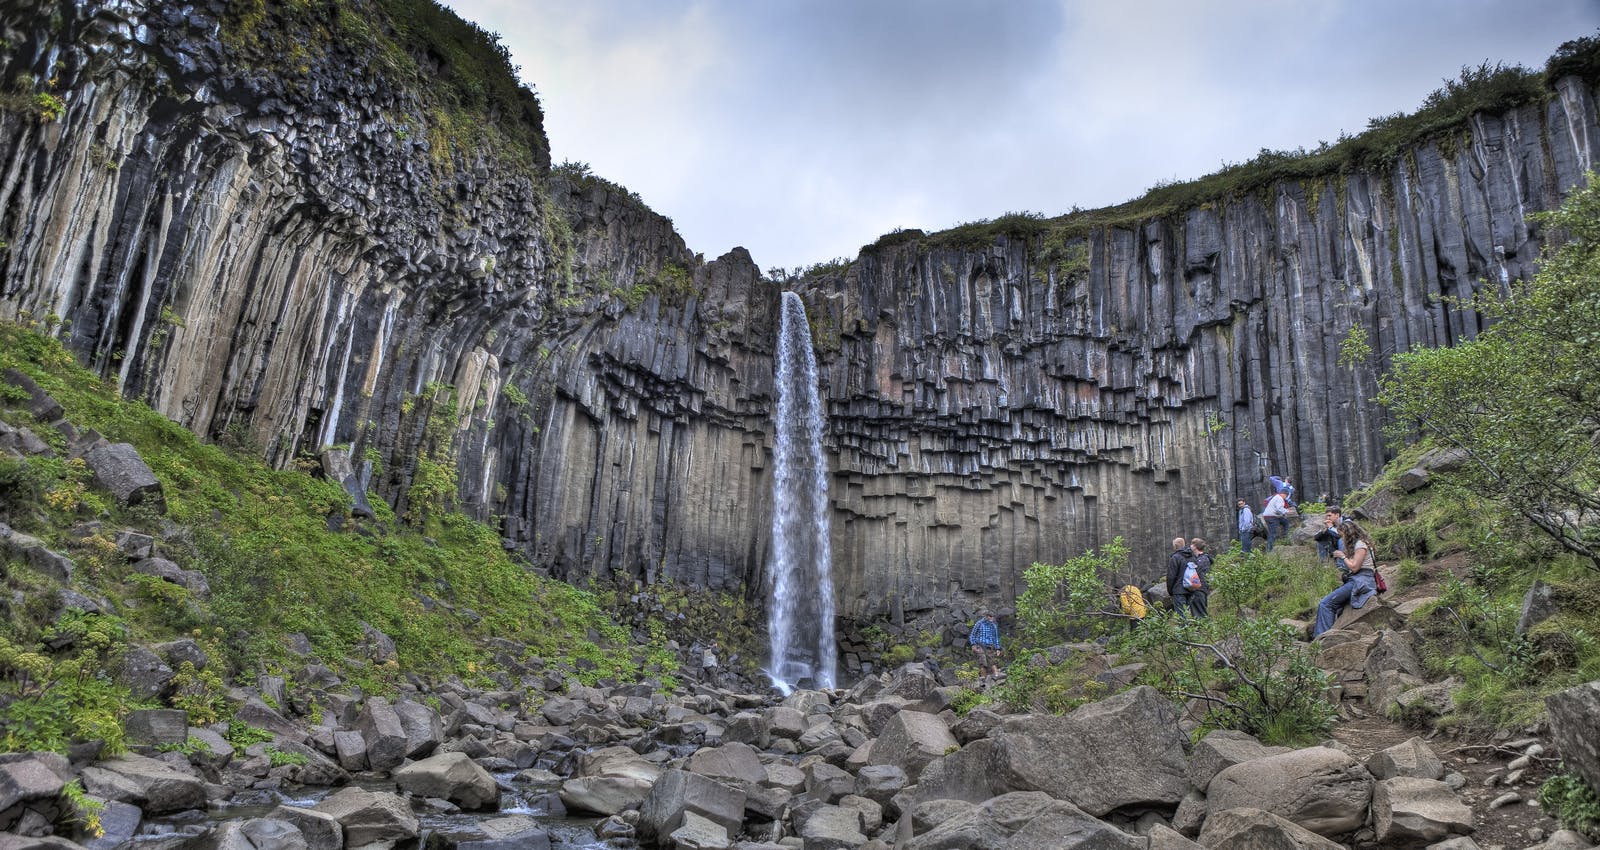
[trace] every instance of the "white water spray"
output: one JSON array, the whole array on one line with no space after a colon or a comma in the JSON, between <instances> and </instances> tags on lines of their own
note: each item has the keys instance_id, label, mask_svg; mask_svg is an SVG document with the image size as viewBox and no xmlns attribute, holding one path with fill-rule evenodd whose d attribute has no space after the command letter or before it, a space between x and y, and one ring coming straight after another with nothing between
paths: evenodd
<instances>
[{"instance_id":1,"label":"white water spray","mask_svg":"<svg viewBox=\"0 0 1600 850\"><path fill-rule=\"evenodd\" d=\"M836 656L827 485L827 463L822 448L824 417L818 391L817 365L803 302L795 292L783 292L775 378L777 400L774 418L774 505L772 521L771 596L769 607L770 679L785 695L806 679L815 687L835 687Z\"/></svg>"}]
</instances>

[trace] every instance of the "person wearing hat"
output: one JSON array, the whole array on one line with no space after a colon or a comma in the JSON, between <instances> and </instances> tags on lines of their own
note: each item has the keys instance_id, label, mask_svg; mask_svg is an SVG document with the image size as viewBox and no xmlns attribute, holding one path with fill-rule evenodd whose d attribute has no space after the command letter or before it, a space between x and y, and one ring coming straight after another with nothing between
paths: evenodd
<instances>
[{"instance_id":1,"label":"person wearing hat","mask_svg":"<svg viewBox=\"0 0 1600 850\"><path fill-rule=\"evenodd\" d=\"M980 676L986 679L991 678L998 680L1000 674L998 663L1001 648L998 624L992 611L985 609L979 612L979 619L975 623L969 633L969 644L978 658Z\"/></svg>"}]
</instances>

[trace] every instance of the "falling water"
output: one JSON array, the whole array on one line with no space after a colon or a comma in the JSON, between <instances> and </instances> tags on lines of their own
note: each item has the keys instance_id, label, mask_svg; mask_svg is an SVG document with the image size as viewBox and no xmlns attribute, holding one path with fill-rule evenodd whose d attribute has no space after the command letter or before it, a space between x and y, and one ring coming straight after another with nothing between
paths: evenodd
<instances>
[{"instance_id":1,"label":"falling water","mask_svg":"<svg viewBox=\"0 0 1600 850\"><path fill-rule=\"evenodd\" d=\"M827 470L821 442L824 420L818 389L817 366L804 305L797 293L783 292L776 374L774 505L772 522L771 599L769 610L770 678L786 694L804 679L819 687L832 688L835 684L834 608L830 572L831 560L827 495Z\"/></svg>"}]
</instances>

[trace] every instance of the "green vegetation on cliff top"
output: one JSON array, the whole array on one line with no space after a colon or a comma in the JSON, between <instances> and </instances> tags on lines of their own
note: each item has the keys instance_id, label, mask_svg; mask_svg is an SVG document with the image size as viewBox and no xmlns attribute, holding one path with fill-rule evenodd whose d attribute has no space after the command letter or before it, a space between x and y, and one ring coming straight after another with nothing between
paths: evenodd
<instances>
[{"instance_id":1,"label":"green vegetation on cliff top","mask_svg":"<svg viewBox=\"0 0 1600 850\"><path fill-rule=\"evenodd\" d=\"M1387 172L1416 146L1432 140L1445 148L1472 143L1468 121L1475 114L1497 115L1531 103L1542 103L1553 97L1557 80L1576 75L1592 86L1600 83L1600 36L1587 36L1563 43L1542 71L1488 64L1463 68L1461 74L1430 94L1416 111L1370 119L1366 131L1319 144L1316 148L1282 151L1265 149L1248 162L1224 165L1219 171L1194 180L1159 184L1138 198L1106 209L1078 210L1055 218L1032 212L1012 212L991 220L980 220L930 234L915 229L899 230L883 235L867 249L878 249L914 242L934 247L981 251L1000 238L1065 240L1081 238L1098 229L1134 226L1141 222L1267 190L1282 182L1327 180L1360 171Z\"/></svg>"},{"instance_id":2,"label":"green vegetation on cliff top","mask_svg":"<svg viewBox=\"0 0 1600 850\"><path fill-rule=\"evenodd\" d=\"M429 108L425 129L434 160L442 166L456 155L489 149L507 163L531 167L549 167L549 152L538 95L522 83L500 36L465 20L433 0L242 0L233 4L222 23L222 38L229 49L246 61L292 79L306 76L322 65L345 72L354 53L356 65L417 93Z\"/></svg>"}]
</instances>

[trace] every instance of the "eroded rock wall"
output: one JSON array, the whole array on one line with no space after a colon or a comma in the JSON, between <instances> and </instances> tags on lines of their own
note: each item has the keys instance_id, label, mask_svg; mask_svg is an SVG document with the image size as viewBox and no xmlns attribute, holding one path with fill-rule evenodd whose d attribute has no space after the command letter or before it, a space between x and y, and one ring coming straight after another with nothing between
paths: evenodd
<instances>
[{"instance_id":1,"label":"eroded rock wall","mask_svg":"<svg viewBox=\"0 0 1600 850\"><path fill-rule=\"evenodd\" d=\"M703 263L670 227L620 187L550 167L536 109L527 118L531 158L450 140L436 102L386 71L359 39L309 39L291 68L246 61L226 36L226 3L41 3L0 14L12 50L0 57L5 80L24 75L62 98L58 121L11 99L0 115L0 315L48 323L84 361L192 430L257 449L279 466L335 443L378 461L371 486L403 516L417 511L412 486L427 463L453 472L461 505L502 525L507 544L558 576L667 580L761 595L769 545L772 360L779 291L742 249ZM1479 318L1440 300L1531 276L1539 242L1525 215L1554 206L1600 152L1593 91L1569 79L1550 102L1487 117L1412 150L1388 170L1296 183L1052 245L1019 237L963 247L935 238L867 249L848 270L802 281L824 370L833 476L835 573L841 613L854 619L1011 600L1030 562L1065 558L1121 534L1135 549L1135 574L1150 577L1174 533L1225 539L1235 494L1260 501L1268 472L1293 474L1306 496L1339 495L1382 465L1382 415L1365 401L1393 351L1471 338ZM1351 369L1338 364L1340 342L1355 324L1370 330L1373 355Z\"/></svg>"}]
</instances>

